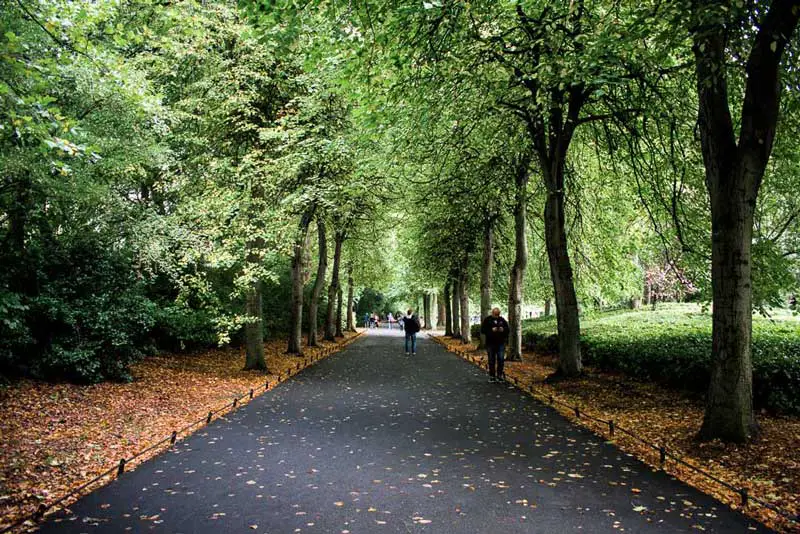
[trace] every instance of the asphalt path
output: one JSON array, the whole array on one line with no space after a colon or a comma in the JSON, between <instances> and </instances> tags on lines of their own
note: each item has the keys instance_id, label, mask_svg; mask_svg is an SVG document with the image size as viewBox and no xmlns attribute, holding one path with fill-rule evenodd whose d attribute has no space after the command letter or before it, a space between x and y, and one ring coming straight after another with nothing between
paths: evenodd
<instances>
[{"instance_id":1,"label":"asphalt path","mask_svg":"<svg viewBox=\"0 0 800 534\"><path fill-rule=\"evenodd\" d=\"M169 450L74 504L69 515L60 513L42 525L41 532L281 533L396 533L727 532L769 532L764 527L661 472L655 471L589 432L570 423L551 408L513 388L487 382L488 375L428 340L420 339L417 357L405 356L399 331L372 330L362 339L192 435Z\"/></svg>"}]
</instances>

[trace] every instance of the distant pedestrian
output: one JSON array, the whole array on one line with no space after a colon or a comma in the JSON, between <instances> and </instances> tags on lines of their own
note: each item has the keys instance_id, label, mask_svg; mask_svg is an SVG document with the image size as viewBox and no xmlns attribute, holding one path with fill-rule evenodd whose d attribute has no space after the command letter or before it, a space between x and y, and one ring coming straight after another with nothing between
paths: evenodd
<instances>
[{"instance_id":1,"label":"distant pedestrian","mask_svg":"<svg viewBox=\"0 0 800 534\"><path fill-rule=\"evenodd\" d=\"M403 326L405 333L405 355L416 355L416 335L420 330L420 323L418 317L414 314L412 309L408 309L406 314L403 318Z\"/></svg>"},{"instance_id":2,"label":"distant pedestrian","mask_svg":"<svg viewBox=\"0 0 800 534\"><path fill-rule=\"evenodd\" d=\"M370 314L367 312L365 312L363 320L364 322L364 328L369 328L370 326Z\"/></svg>"},{"instance_id":3,"label":"distant pedestrian","mask_svg":"<svg viewBox=\"0 0 800 534\"><path fill-rule=\"evenodd\" d=\"M488 316L483 320L481 328L481 333L485 335L489 364L489 382L501 382L505 380L504 369L504 358L505 346L508 341L510 329L506 319L501 316L499 308L494 308L490 316Z\"/></svg>"},{"instance_id":4,"label":"distant pedestrian","mask_svg":"<svg viewBox=\"0 0 800 534\"><path fill-rule=\"evenodd\" d=\"M393 327L394 322L395 324L395 319L392 313L390 311L387 316L387 321L389 325L389 326L390 331Z\"/></svg>"}]
</instances>

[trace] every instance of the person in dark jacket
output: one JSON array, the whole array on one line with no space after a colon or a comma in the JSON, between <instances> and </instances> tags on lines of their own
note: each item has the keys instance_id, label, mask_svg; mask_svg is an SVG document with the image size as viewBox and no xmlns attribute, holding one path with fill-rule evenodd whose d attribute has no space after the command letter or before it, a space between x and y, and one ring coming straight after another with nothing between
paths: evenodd
<instances>
[{"instance_id":1,"label":"person in dark jacket","mask_svg":"<svg viewBox=\"0 0 800 534\"><path fill-rule=\"evenodd\" d=\"M499 308L493 308L491 315L482 320L481 333L485 335L489 364L489 382L501 382L505 380L504 369L504 358L505 346L508 341L510 329L506 319L501 316Z\"/></svg>"},{"instance_id":2,"label":"person in dark jacket","mask_svg":"<svg viewBox=\"0 0 800 534\"><path fill-rule=\"evenodd\" d=\"M407 313L403 318L403 326L405 333L405 351L406 355L416 355L416 335L420 330L420 323L418 317L414 314L412 309L408 309ZM409 348L412 350L409 352Z\"/></svg>"}]
</instances>

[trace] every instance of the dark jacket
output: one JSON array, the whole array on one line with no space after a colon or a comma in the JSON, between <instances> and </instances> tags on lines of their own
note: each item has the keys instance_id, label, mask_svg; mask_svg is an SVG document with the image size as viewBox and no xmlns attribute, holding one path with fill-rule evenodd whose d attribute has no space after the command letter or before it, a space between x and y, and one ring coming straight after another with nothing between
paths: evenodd
<instances>
[{"instance_id":1,"label":"dark jacket","mask_svg":"<svg viewBox=\"0 0 800 534\"><path fill-rule=\"evenodd\" d=\"M505 318L489 315L483 320L481 328L481 333L485 335L487 345L496 346L507 343L508 341L510 330L509 326Z\"/></svg>"},{"instance_id":2,"label":"dark jacket","mask_svg":"<svg viewBox=\"0 0 800 534\"><path fill-rule=\"evenodd\" d=\"M421 328L419 320L416 315L411 315L413 316L409 318L406 314L402 317L403 323L403 328L406 334L411 334L419 332Z\"/></svg>"}]
</instances>

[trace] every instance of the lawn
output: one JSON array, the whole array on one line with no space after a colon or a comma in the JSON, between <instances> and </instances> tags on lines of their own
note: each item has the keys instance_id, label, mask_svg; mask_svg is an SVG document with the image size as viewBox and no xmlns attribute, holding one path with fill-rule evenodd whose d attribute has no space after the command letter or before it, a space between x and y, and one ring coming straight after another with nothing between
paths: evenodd
<instances>
[{"instance_id":1,"label":"lawn","mask_svg":"<svg viewBox=\"0 0 800 534\"><path fill-rule=\"evenodd\" d=\"M663 304L652 310L633 311L627 310L587 314L581 318L581 337L584 363L600 369L618 371L642 380L653 380L670 386L697 392L705 391L708 385L711 356L711 314L696 304ZM753 355L754 401L757 407L784 413L800 414L800 317L783 310L769 318L755 316L753 323ZM546 353L557 351L556 324L553 316L525 321L523 328L523 341L530 350Z\"/></svg>"}]
</instances>

